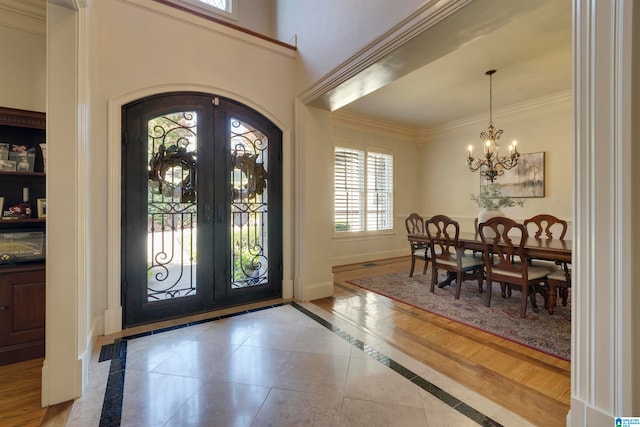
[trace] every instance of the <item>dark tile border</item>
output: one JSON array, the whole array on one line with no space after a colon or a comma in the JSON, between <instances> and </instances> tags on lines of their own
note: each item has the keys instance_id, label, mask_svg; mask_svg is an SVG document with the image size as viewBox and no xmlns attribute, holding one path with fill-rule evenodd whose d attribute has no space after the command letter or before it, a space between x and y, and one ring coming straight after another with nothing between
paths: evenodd
<instances>
[{"instance_id":1,"label":"dark tile border","mask_svg":"<svg viewBox=\"0 0 640 427\"><path fill-rule=\"evenodd\" d=\"M484 414L456 398L452 395L443 390L377 350L308 310L295 302L290 304L298 310L345 340L371 357L420 387L454 409L482 426L489 426L502 427L502 425Z\"/></svg>"},{"instance_id":2,"label":"dark tile border","mask_svg":"<svg viewBox=\"0 0 640 427\"><path fill-rule=\"evenodd\" d=\"M101 353L99 357L99 362L110 360L111 362L103 403L99 425L101 427L119 427L121 422L127 351L127 342L130 340L211 322L214 321L233 317L281 306L286 304L277 304L209 318L136 334L116 339L113 344L104 345L101 349Z\"/></svg>"},{"instance_id":3,"label":"dark tile border","mask_svg":"<svg viewBox=\"0 0 640 427\"><path fill-rule=\"evenodd\" d=\"M111 364L105 393L99 427L119 427L121 422L126 363L127 349L127 341L134 339L201 324L223 319L260 311L285 305L290 305L334 333L379 362L390 368L462 414L481 425L486 426L502 427L502 425L494 420L456 398L367 344L294 302L289 303L277 304L221 316L214 317L133 335L117 339L113 343L102 347L112 346L104 350L105 354L111 354Z\"/></svg>"},{"instance_id":4,"label":"dark tile border","mask_svg":"<svg viewBox=\"0 0 640 427\"><path fill-rule=\"evenodd\" d=\"M126 358L127 340L116 339L112 347L118 349L118 354L111 358L111 363L103 403L99 427L116 427L120 426L121 420L124 383L126 364Z\"/></svg>"}]
</instances>

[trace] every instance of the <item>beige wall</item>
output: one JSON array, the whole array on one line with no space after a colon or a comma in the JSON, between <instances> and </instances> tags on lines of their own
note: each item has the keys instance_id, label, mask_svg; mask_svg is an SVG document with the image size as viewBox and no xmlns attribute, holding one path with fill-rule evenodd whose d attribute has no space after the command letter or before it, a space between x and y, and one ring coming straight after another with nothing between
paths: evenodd
<instances>
[{"instance_id":1,"label":"beige wall","mask_svg":"<svg viewBox=\"0 0 640 427\"><path fill-rule=\"evenodd\" d=\"M324 0L274 0L276 13L276 28L278 39L291 43L296 40L300 55L298 66L298 90L305 89L373 40L424 5L423 0L352 0L346 1Z\"/></svg>"},{"instance_id":2,"label":"beige wall","mask_svg":"<svg viewBox=\"0 0 640 427\"><path fill-rule=\"evenodd\" d=\"M341 142L372 145L393 150L395 157L395 192L394 196L395 224L393 233L352 236L337 234L330 227L328 233L333 234L331 241L332 266L405 255L409 252L403 220L410 212L418 212L426 217L438 214L445 214L459 221L463 231L471 231L479 209L470 199L470 194L479 192L480 180L478 172L471 173L465 162L468 144L476 144L476 154L479 149L479 134L488 127L488 115L484 114L459 120L431 130L425 138L426 131L400 127L371 120L334 114L330 138L335 145ZM513 139L518 139L521 153L545 152L545 198L526 198L524 207L502 208L505 214L521 221L539 213L548 213L566 220L570 223L567 239L572 237L571 128L571 100L569 92L503 108L494 112L494 125L505 131L502 142L504 146ZM315 167L332 171L332 152L326 152L315 160ZM322 186L324 192L332 183L331 179L325 186L322 180L317 180L316 187Z\"/></svg>"},{"instance_id":3,"label":"beige wall","mask_svg":"<svg viewBox=\"0 0 640 427\"><path fill-rule=\"evenodd\" d=\"M545 152L545 198L526 198L524 207L503 208L505 214L519 220L525 219L539 213L548 213L572 222L572 186L571 177L572 141L571 102L570 94L561 93L544 99L540 99L494 111L493 121L495 128L505 130L500 143L505 148L512 139L517 139L520 153ZM431 131L422 152L421 171L427 177L421 199L420 211L425 217L443 213L458 219L463 230L471 230L479 209L470 199L470 194L478 194L480 183L479 172L471 173L465 162L468 145L473 144L476 156L481 150L480 132L486 130L488 125L488 113L461 120ZM567 238L571 238L571 228Z\"/></svg>"},{"instance_id":4,"label":"beige wall","mask_svg":"<svg viewBox=\"0 0 640 427\"><path fill-rule=\"evenodd\" d=\"M45 79L46 67L46 36L0 26L0 58L4 58L0 67L0 106L35 111L45 111L46 93L46 83Z\"/></svg>"},{"instance_id":5,"label":"beige wall","mask_svg":"<svg viewBox=\"0 0 640 427\"><path fill-rule=\"evenodd\" d=\"M104 306L104 300L99 294L105 291L105 280L99 273L104 273L106 256L104 247L107 201L105 193L109 188L107 173L108 166L105 154L110 144L117 140L117 136L112 139L106 137L113 131L108 127L115 122L107 113L107 102L120 99L143 88L159 87L193 81L202 86L228 87L229 93L255 100L257 106L270 113L284 124L284 128L293 128L291 90L284 82L294 81L294 73L290 72L290 60L286 54L264 55L264 69L247 71L243 69L235 70L226 63L220 63L220 57L229 58L229 52L246 54L257 53L260 60L260 49L250 43L246 45L221 32L211 31L201 26L197 28L187 28L160 14L150 13L140 8L121 2L114 1L105 6L106 2L94 1L92 5L96 6L88 25L94 33L89 50L93 53L91 79L90 125L91 161L90 203L93 210L86 215L91 218L87 233L92 244L88 256L94 269L90 283L78 282L78 287L95 289L97 307ZM570 425L605 424L610 421L609 415L623 407L621 402L630 402L637 394L619 392L629 390L626 386L630 378L637 379L638 373L632 371L638 347L638 328L629 326L632 322L620 323L621 318L611 315L621 312L629 313L633 305L630 299L622 300L618 292L615 299L610 299L611 294L616 291L629 289L631 281L621 282L631 277L629 263L621 266L614 265L610 256L601 258L603 266L588 262L581 265L578 274L584 274L585 297L578 301L574 310L575 325L574 346L576 361L572 363L572 407L574 422ZM309 148L304 155L295 154L297 160L302 160L296 168L310 170L305 181L296 188L296 211L301 213L300 233L296 233L296 238L310 238L297 258L302 266L318 273L317 278L321 283L328 274L331 244L324 238L319 239L316 248L312 239L321 235L329 223L326 206L329 202L328 186L315 180L328 178L327 169L314 161L326 154L326 146L313 146L331 140L332 132L326 129L330 121L326 112L320 112L298 106L297 119L308 122L294 126ZM574 174L582 179L582 187L577 185L575 201L591 209L595 201L610 200L612 188L616 192L618 187L609 185L605 179L615 175L610 168L617 164L609 161L609 157L597 158L584 157L577 160ZM597 97L586 89L607 85L607 72L615 62L613 52L606 51L602 61L591 61L586 65L599 65L598 74L591 68L586 74L587 66L576 66L577 80L582 86L578 87L576 99L588 98L587 102L576 104L587 111L596 111L593 106L610 106L617 105L615 96L606 97L611 93L619 95L612 86L598 92ZM579 224L583 243L579 246L578 261L592 261L588 254L598 254L598 243L609 244L613 237L615 243L621 242L625 244L615 247L626 247L627 236L617 228L612 236L611 222L593 220L598 218L584 214ZM536 129L528 117L510 119L496 115L496 124L507 132L515 132L518 122L540 137L546 137L543 145L562 140L571 134L564 127L563 113L543 120L538 118ZM163 48L149 44L152 40L168 41L170 46L177 43L175 39L167 40L166 34L187 35L189 40L202 40L202 45L187 48L189 59L198 58L196 66L185 69L174 64L163 68L153 68L151 59L164 58L166 52ZM462 184L456 182L465 174L473 176L468 172L457 174L450 170L443 170L437 179L441 182L452 182L452 187L446 193L451 195L456 188L461 194L459 198L444 197L440 190L437 201L441 207L471 218L474 214L473 207L466 206L461 202L468 197L469 189L476 188L475 177ZM595 32L591 27L582 33L577 30L578 39L585 42L596 38L596 47L606 49L613 44L602 38L608 36L606 25L613 15L610 10L599 11L591 0L573 1L582 10L593 11L594 18L587 14L583 20L573 19L582 26L597 22L601 31ZM452 165L464 154L466 143L459 148L452 143L460 140L449 135L450 146L434 144L429 154L424 146L421 170L416 169L416 175L423 175L424 169L436 167L450 157ZM583 120L601 118L605 123L601 126L573 127L593 142L607 149L596 152L614 155L613 147L608 147L612 140L607 120L608 114L590 116L581 111L575 116ZM554 172L555 165L549 175L550 183L553 187L549 197L553 199L552 207L559 200L558 216L566 215L566 206L556 194L556 180L563 179ZM59 198L59 206L66 200L76 201L76 196L63 183L49 196ZM519 136L523 153L541 149L533 140ZM70 325L65 331L71 335L80 322L56 317L56 326ZM266 88L256 82L263 76L279 75L272 88ZM433 194L427 187L417 191L424 191L425 204L421 210L427 212L436 210L427 202ZM601 56L590 56L593 50L574 49L577 58L582 60ZM618 1L610 4L597 2L598 7L625 6L629 8L631 4ZM66 297L70 307L74 307L74 291L69 291L59 297ZM616 349L626 349L630 347L634 351L623 354L614 353L611 343L614 339ZM62 169L65 161L60 154L57 168L60 172L59 179L66 176ZM634 212L637 213L638 199L637 188L632 187ZM607 202L596 206L599 214L612 208ZM487 125L482 122L479 130L475 125L468 127L474 136ZM140 22L145 22L145 29L152 37L140 32L136 25ZM636 411L629 410L630 404L625 403L625 415L636 415ZM282 93L282 99L269 99L275 92ZM56 242L56 249L64 249L64 242ZM581 146L582 140L575 139L574 149ZM598 277L587 275L592 270L598 270ZM638 301L638 290L629 293ZM447 139L433 136L429 142ZM611 275L613 270L622 270L623 275L617 274ZM318 195L317 202L312 203L313 192ZM68 160L68 166L72 168L79 166ZM51 203L50 208L52 224L54 207ZM623 132L630 120L623 120ZM637 184L637 171L631 176ZM637 342L625 341L631 335ZM59 85L61 79L55 79L51 83ZM59 334L66 344L67 335ZM634 96L637 102L637 89L634 85ZM524 209L536 208L536 202ZM76 358L75 354L69 357L63 356L66 360ZM622 216L625 220L629 219L625 210ZM210 54L216 55L217 62L210 58ZM592 415L599 410L604 416ZM61 374L67 375L67 370L60 369ZM622 149L629 148L625 140ZM628 254L621 253L624 259L628 259ZM606 420L598 424L592 420ZM140 1L149 6L151 1ZM632 319L637 320L637 309ZM633 391L638 391L637 380ZM319 227L313 229L316 219ZM48 327L53 324L47 317ZM47 358L58 355L48 353ZM76 187L78 183L71 183L72 188ZM637 151L631 151L636 159ZM592 179L598 172L598 180ZM616 193L616 197L628 194ZM594 301L599 301L598 310ZM130 37L132 33L141 37ZM623 337L622 345L617 341ZM74 345L63 346L73 349ZM639 51L635 45L634 54ZM617 386L624 381L624 387ZM632 247L637 251L637 243ZM316 260L312 257L321 254ZM604 219L611 218L601 214ZM637 402L632 408L637 409ZM63 137L68 134L60 132ZM311 194L301 194L306 191Z\"/></svg>"},{"instance_id":6,"label":"beige wall","mask_svg":"<svg viewBox=\"0 0 640 427\"><path fill-rule=\"evenodd\" d=\"M346 116L334 113L331 129L331 139L332 145L323 159L318 159L332 175L333 171L333 146L341 145L377 148L390 151L394 156L394 229L389 232L375 232L368 235L361 235L354 236L349 233L333 233L333 220L328 227L327 236L332 237L331 242L332 265L342 265L371 260L388 258L406 255L408 251L404 218L410 213L418 210L422 198L424 182L428 178L430 171L422 169L420 161L422 149L416 142L416 131L413 129L360 117ZM333 174L326 183L331 194L330 207L333 208Z\"/></svg>"},{"instance_id":7,"label":"beige wall","mask_svg":"<svg viewBox=\"0 0 640 427\"><path fill-rule=\"evenodd\" d=\"M107 307L109 286L107 277L114 272L109 269L108 242L119 236L119 230L109 229L109 211L119 200L119 188L115 183L119 174L119 164L109 164L108 159L112 149L120 144L119 112L122 104L142 96L170 90L197 90L229 97L249 105L273 120L284 132L284 147L290 151L292 144L294 84L295 80L295 52L172 9L150 0L115 1L92 1L89 11L88 27L90 31L90 68L89 155L91 166L89 189L90 223L88 229L90 275L93 294L92 316L100 316ZM285 186L286 224L292 224L290 181ZM289 271L285 271L285 283L291 283L292 275L289 258L284 263L289 266ZM111 189L117 193L111 203L109 196ZM112 260L114 269L119 265L119 260ZM140 22L144 22L144 31L140 31ZM288 289L285 294L291 296L292 290ZM285 238L290 239L291 230Z\"/></svg>"},{"instance_id":8,"label":"beige wall","mask_svg":"<svg viewBox=\"0 0 640 427\"><path fill-rule=\"evenodd\" d=\"M331 115L327 111L303 106L298 104L296 129L299 133L297 137L296 156L294 164L296 179L295 187L297 219L295 237L297 244L294 256L296 264L295 293L296 299L306 301L333 295L333 278L331 267L330 229L332 223L332 212L333 195L332 188L327 184L332 182L332 169L324 160L330 156L331 146L327 143L331 138Z\"/></svg>"}]
</instances>

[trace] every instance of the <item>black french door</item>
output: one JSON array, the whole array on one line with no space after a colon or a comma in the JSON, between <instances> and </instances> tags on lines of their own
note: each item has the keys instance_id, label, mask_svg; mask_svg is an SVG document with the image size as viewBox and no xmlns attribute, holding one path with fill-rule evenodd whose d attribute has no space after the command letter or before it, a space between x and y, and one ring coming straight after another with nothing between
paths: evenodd
<instances>
[{"instance_id":1,"label":"black french door","mask_svg":"<svg viewBox=\"0 0 640 427\"><path fill-rule=\"evenodd\" d=\"M282 292L282 133L276 126L256 111L232 100L201 93L181 92L155 95L123 105L122 186L122 268L123 326L127 327L280 296Z\"/></svg>"}]
</instances>

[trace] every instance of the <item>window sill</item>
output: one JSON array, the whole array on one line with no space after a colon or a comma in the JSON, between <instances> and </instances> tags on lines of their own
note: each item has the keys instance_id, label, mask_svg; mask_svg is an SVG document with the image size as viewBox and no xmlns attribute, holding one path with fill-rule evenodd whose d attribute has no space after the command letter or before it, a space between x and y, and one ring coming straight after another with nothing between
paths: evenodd
<instances>
[{"instance_id":1,"label":"window sill","mask_svg":"<svg viewBox=\"0 0 640 427\"><path fill-rule=\"evenodd\" d=\"M352 241L359 240L386 239L392 238L396 237L397 233L392 230L386 230L384 231L355 232L339 232L341 233L334 232L333 236L333 240L339 241L340 240L350 240Z\"/></svg>"}]
</instances>

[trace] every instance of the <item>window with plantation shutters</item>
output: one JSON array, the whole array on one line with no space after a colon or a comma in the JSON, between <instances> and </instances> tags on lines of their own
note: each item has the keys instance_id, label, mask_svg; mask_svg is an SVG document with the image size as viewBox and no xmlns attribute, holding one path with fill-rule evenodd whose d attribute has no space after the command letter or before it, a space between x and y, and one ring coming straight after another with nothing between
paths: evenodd
<instances>
[{"instance_id":1,"label":"window with plantation shutters","mask_svg":"<svg viewBox=\"0 0 640 427\"><path fill-rule=\"evenodd\" d=\"M367 154L367 168L366 172L367 178L367 213L366 211L367 230L385 230L393 228L392 216L393 208L393 157L388 154L369 152Z\"/></svg>"},{"instance_id":2,"label":"window with plantation shutters","mask_svg":"<svg viewBox=\"0 0 640 427\"><path fill-rule=\"evenodd\" d=\"M334 152L335 156L334 163L335 197L334 226L336 232L352 232L386 230L393 228L393 156L383 153L340 147L336 147Z\"/></svg>"},{"instance_id":3,"label":"window with plantation shutters","mask_svg":"<svg viewBox=\"0 0 640 427\"><path fill-rule=\"evenodd\" d=\"M363 151L345 148L335 147L335 154L335 231L362 231L364 228L364 202L365 198L364 189L364 170L365 164Z\"/></svg>"}]
</instances>

